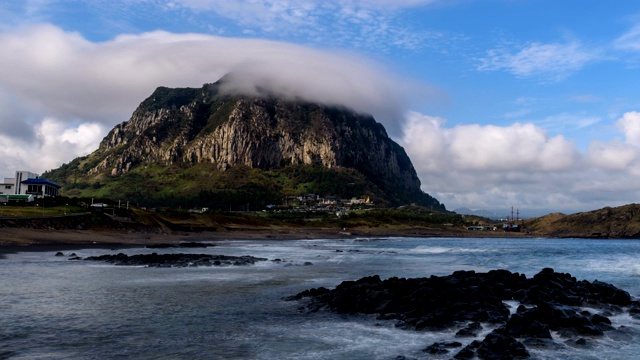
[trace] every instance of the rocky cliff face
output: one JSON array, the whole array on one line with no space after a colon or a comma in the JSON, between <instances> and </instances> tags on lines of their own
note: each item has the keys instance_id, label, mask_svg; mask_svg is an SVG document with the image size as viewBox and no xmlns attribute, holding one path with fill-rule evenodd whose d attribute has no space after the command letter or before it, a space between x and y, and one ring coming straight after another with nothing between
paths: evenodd
<instances>
[{"instance_id":1,"label":"rocky cliff face","mask_svg":"<svg viewBox=\"0 0 640 360\"><path fill-rule=\"evenodd\" d=\"M117 125L102 141L98 150L86 157L77 159L48 174L54 180L79 185L79 180L94 179L91 186L100 186L111 179L127 176L135 170L150 164L185 168L197 164L205 164L214 171L225 172L240 165L253 169L270 170L286 168L291 165L319 165L327 169L352 169L362 174L386 196L388 202L394 204L414 202L444 210L442 205L420 190L420 181L404 149L389 138L383 126L367 115L357 114L351 110L270 96L246 96L223 93L221 81L198 88L173 89L160 87L135 110L130 120Z\"/></svg>"},{"instance_id":2,"label":"rocky cliff face","mask_svg":"<svg viewBox=\"0 0 640 360\"><path fill-rule=\"evenodd\" d=\"M121 175L136 166L151 162L165 164L211 162L221 171L240 164L264 170L299 164L318 164L328 168L339 167L354 168L368 176L403 190L419 190L420 182L405 150L389 138L382 125L369 116L357 114L349 110L281 99L222 95L218 89L218 84L208 84L199 89L177 89L159 88L137 108L129 121L117 125L104 139L94 156L102 159L87 171L89 175L105 172L112 176Z\"/></svg>"}]
</instances>

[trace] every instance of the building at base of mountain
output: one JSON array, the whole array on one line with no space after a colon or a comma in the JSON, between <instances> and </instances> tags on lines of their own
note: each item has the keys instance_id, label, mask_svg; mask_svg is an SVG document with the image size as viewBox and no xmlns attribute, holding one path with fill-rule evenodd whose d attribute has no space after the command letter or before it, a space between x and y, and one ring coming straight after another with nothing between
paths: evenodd
<instances>
[{"instance_id":1,"label":"building at base of mountain","mask_svg":"<svg viewBox=\"0 0 640 360\"><path fill-rule=\"evenodd\" d=\"M14 178L4 178L4 182L0 186L0 194L9 195L32 195L35 197L58 197L61 186L45 179L40 178L38 174L27 171L16 171Z\"/></svg>"}]
</instances>

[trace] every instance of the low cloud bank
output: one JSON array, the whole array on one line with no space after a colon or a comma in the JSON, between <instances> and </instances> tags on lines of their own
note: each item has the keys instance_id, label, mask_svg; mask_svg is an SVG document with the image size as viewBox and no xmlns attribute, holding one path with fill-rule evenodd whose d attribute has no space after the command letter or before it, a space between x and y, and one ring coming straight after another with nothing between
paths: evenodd
<instances>
[{"instance_id":1,"label":"low cloud bank","mask_svg":"<svg viewBox=\"0 0 640 360\"><path fill-rule=\"evenodd\" d=\"M622 137L609 142L594 141L586 152L580 152L575 144L561 136L548 136L543 129L532 124L516 124L501 127L497 126L464 125L448 128L444 119L413 112L408 114L403 137L399 140L411 158L425 189L452 209L463 207L482 209L517 207L535 209L551 209L567 211L579 211L626 204L640 199L640 187L635 180L640 172L640 112L627 112L616 123Z\"/></svg>"},{"instance_id":2,"label":"low cloud bank","mask_svg":"<svg viewBox=\"0 0 640 360\"><path fill-rule=\"evenodd\" d=\"M178 87L196 87L215 81L231 71L236 74L227 85L230 90L250 92L259 87L283 96L334 105L340 105L374 115L391 134L400 135L400 121L406 105L404 100L413 96L427 98L432 91L428 86L414 84L384 70L381 66L352 54L325 51L276 41L229 38L196 34L176 34L158 31L136 35L123 35L106 42L94 43L73 32L66 32L54 25L42 24L0 33L0 46L3 50L0 56L0 142L5 145L0 163L0 169L8 175L16 168L26 168L41 172L96 149L100 138L94 132L99 131L103 137L113 125L128 119L136 106L159 86ZM90 130L91 134L84 138L94 140L93 146L76 143L61 135L70 132L85 133ZM38 159L25 155L21 149L27 149L31 152L54 151ZM44 131L53 121L56 125L55 132Z\"/></svg>"},{"instance_id":3,"label":"low cloud bank","mask_svg":"<svg viewBox=\"0 0 640 360\"><path fill-rule=\"evenodd\" d=\"M27 170L40 172L53 168L52 164L60 164L64 162L68 162L79 156L88 154L97 148L100 142L109 129L98 123L85 123L75 124L70 126L64 122L54 118L48 117L34 124L33 132L35 137L29 141L5 134L0 134L0 177L12 177L16 170Z\"/></svg>"},{"instance_id":4,"label":"low cloud bank","mask_svg":"<svg viewBox=\"0 0 640 360\"><path fill-rule=\"evenodd\" d=\"M400 118L404 108L403 100L407 94L425 95L430 91L427 87L413 86L384 70L380 66L353 55L318 50L285 43L263 40L226 38L199 34L175 34L159 31L137 35L124 35L103 43L92 43L78 34L66 32L52 25L40 25L0 34L0 46L4 49L0 58L0 91L16 99L10 113L0 109L1 124L7 124L9 116L26 124L32 124L46 116L53 116L63 121L91 121L110 126L127 119L137 104L145 98L158 86L181 87L199 87L204 83L216 81L226 73L235 72L243 75L234 86L243 91L257 86L268 88L279 94L323 103L345 105L358 111L372 113L392 131L400 129L395 121Z\"/></svg>"}]
</instances>

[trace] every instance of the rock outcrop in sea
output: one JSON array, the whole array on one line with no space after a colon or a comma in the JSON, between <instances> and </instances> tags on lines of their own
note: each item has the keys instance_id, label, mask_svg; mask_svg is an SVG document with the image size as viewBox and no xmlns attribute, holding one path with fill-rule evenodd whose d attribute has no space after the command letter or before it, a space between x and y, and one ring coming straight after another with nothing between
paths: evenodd
<instances>
[{"instance_id":1,"label":"rock outcrop in sea","mask_svg":"<svg viewBox=\"0 0 640 360\"><path fill-rule=\"evenodd\" d=\"M153 253L149 254L129 255L122 253L112 254L88 257L83 260L90 261L100 261L110 263L115 265L130 266L163 267L190 267L207 266L252 265L260 261L266 261L269 259L250 256L235 256L202 254L187 254L179 253L161 254ZM81 260L79 257L72 260Z\"/></svg>"},{"instance_id":2,"label":"rock outcrop in sea","mask_svg":"<svg viewBox=\"0 0 640 360\"><path fill-rule=\"evenodd\" d=\"M572 346L583 346L609 332L617 331L609 317L616 314L627 313L635 317L640 317L640 302L633 300L629 293L610 284L596 280L592 282L577 279L566 273L558 273L548 267L531 278L505 270L494 270L487 273L477 273L473 271L458 271L448 276L436 276L408 279L395 277L383 280L377 275L363 278L355 281L345 281L332 290L321 288L309 289L285 300L306 300L304 310L312 312L325 308L335 312L347 314L378 314L378 319L396 321L396 326L404 329L422 331L457 329L456 338L448 341L431 344L423 350L431 354L452 354L455 359L509 359L530 357L528 347L544 348L553 346L554 341L562 341ZM476 339L484 327L495 328L481 339ZM518 309L511 309L504 301L515 301L519 303ZM461 343L468 338L466 347Z\"/></svg>"}]
</instances>

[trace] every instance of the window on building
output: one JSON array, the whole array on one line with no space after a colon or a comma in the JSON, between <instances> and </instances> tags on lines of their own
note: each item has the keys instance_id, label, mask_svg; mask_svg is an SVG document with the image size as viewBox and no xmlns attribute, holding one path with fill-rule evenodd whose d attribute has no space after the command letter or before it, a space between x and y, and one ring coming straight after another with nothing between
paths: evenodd
<instances>
[{"instance_id":1,"label":"window on building","mask_svg":"<svg viewBox=\"0 0 640 360\"><path fill-rule=\"evenodd\" d=\"M30 194L40 194L41 190L41 186L39 185L28 185L27 193Z\"/></svg>"}]
</instances>

